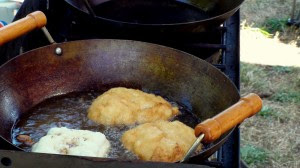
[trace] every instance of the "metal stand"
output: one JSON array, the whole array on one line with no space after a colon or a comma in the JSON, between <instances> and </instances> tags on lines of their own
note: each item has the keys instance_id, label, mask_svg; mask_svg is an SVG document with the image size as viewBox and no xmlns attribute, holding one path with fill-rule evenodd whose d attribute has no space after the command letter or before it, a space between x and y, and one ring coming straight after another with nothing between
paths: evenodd
<instances>
[{"instance_id":1,"label":"metal stand","mask_svg":"<svg viewBox=\"0 0 300 168\"><path fill-rule=\"evenodd\" d=\"M287 25L294 25L299 27L300 25L300 10L299 10L297 15L296 6L296 0L293 0L293 4L292 9L291 18L288 19L288 21Z\"/></svg>"}]
</instances>

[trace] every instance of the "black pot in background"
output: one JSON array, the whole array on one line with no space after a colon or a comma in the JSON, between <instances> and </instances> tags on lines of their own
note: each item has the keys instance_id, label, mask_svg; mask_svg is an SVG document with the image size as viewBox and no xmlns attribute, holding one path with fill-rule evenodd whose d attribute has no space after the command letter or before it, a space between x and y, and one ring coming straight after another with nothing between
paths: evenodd
<instances>
[{"instance_id":1,"label":"black pot in background","mask_svg":"<svg viewBox=\"0 0 300 168\"><path fill-rule=\"evenodd\" d=\"M73 10L77 11L81 15L82 19L97 25L102 29L109 30L112 32L121 34L130 32L135 33L165 32L169 33L176 32L199 32L208 31L213 28L216 28L237 11L244 0L168 0L162 1L150 0L65 0ZM93 13L85 5L84 1L88 2L90 4L91 8L95 15L89 13Z\"/></svg>"}]
</instances>

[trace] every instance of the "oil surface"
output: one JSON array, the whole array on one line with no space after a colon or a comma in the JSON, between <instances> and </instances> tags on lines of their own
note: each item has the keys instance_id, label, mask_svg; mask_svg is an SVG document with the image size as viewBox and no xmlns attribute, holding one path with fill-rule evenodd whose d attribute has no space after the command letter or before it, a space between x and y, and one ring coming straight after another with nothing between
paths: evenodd
<instances>
[{"instance_id":1,"label":"oil surface","mask_svg":"<svg viewBox=\"0 0 300 168\"><path fill-rule=\"evenodd\" d=\"M77 129L95 131L105 134L106 138L110 141L111 147L110 151L108 155L109 158L117 158L124 159L128 160L137 159L135 155L131 152L125 149L122 144L120 140L124 132L136 126L137 125L127 126L124 125L120 126L108 126L97 124L93 122L87 118L87 110L91 104L93 100L102 93L91 91L90 92L72 93L64 95L51 98L41 103L29 111L26 115L22 116L15 126L13 130L12 138L15 145L29 152L31 151L31 147L23 144L17 141L16 136L22 134L28 135L32 138L34 142L38 142L41 137L46 135L49 129L55 127L66 127L72 129ZM172 120L178 120L193 128L199 122L198 118L184 107L174 102L169 101L169 99L165 98L175 106L179 107L181 114L173 118Z\"/></svg>"}]
</instances>

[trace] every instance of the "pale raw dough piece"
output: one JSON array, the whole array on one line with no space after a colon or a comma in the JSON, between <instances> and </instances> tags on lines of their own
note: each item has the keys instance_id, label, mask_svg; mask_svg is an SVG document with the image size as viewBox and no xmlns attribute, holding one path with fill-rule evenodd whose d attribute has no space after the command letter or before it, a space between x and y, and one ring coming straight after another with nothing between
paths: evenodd
<instances>
[{"instance_id":1,"label":"pale raw dough piece","mask_svg":"<svg viewBox=\"0 0 300 168\"><path fill-rule=\"evenodd\" d=\"M41 138L37 143L32 146L32 152L43 153L59 154L70 155L84 156L97 157L107 157L110 147L110 142L106 139L105 135L99 132L94 132L86 130L78 130L70 129L63 127L61 128L52 128L48 131L47 135Z\"/></svg>"}]
</instances>

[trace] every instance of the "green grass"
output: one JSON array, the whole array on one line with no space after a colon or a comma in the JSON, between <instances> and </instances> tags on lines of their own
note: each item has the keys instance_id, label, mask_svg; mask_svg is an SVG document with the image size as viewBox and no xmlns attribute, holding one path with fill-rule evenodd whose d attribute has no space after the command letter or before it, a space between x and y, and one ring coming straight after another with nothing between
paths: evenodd
<instances>
[{"instance_id":1,"label":"green grass","mask_svg":"<svg viewBox=\"0 0 300 168\"><path fill-rule=\"evenodd\" d=\"M253 92L260 94L270 94L270 100L283 103L300 103L300 68L281 66L265 66L257 65L253 64L241 63L241 80L242 86Z\"/></svg>"},{"instance_id":2,"label":"green grass","mask_svg":"<svg viewBox=\"0 0 300 168\"><path fill-rule=\"evenodd\" d=\"M258 113L258 115L263 117L266 118L273 117L271 116L276 116L277 117L276 111L271 108L267 106L263 106L262 110Z\"/></svg>"},{"instance_id":3,"label":"green grass","mask_svg":"<svg viewBox=\"0 0 300 168\"><path fill-rule=\"evenodd\" d=\"M257 91L262 92L268 90L268 84L262 79L266 79L267 75L262 67L255 65L251 64L241 63L241 81L247 88L247 86L251 86L253 88Z\"/></svg>"},{"instance_id":4,"label":"green grass","mask_svg":"<svg viewBox=\"0 0 300 168\"><path fill-rule=\"evenodd\" d=\"M287 115L285 114L279 111L281 110L275 107L274 109L272 106L264 105L262 109L258 114L258 116L264 117L263 118L268 120L268 122L273 122L271 121L277 120L281 122L281 123L285 122L289 120L289 115Z\"/></svg>"},{"instance_id":5,"label":"green grass","mask_svg":"<svg viewBox=\"0 0 300 168\"><path fill-rule=\"evenodd\" d=\"M257 30L265 36L269 38L273 37L273 34L269 33L269 32L262 28L259 28L259 30Z\"/></svg>"},{"instance_id":6,"label":"green grass","mask_svg":"<svg viewBox=\"0 0 300 168\"><path fill-rule=\"evenodd\" d=\"M271 98L271 100L272 100L283 103L300 103L300 91L294 90L287 90L283 91L280 91L274 94Z\"/></svg>"},{"instance_id":7,"label":"green grass","mask_svg":"<svg viewBox=\"0 0 300 168\"><path fill-rule=\"evenodd\" d=\"M271 18L267 18L269 19L266 19L262 27L261 28L261 29L269 34L273 34L277 32L283 32L287 26L286 23L287 23L287 19Z\"/></svg>"},{"instance_id":8,"label":"green grass","mask_svg":"<svg viewBox=\"0 0 300 168\"><path fill-rule=\"evenodd\" d=\"M280 66L273 66L272 68L275 72L280 73L289 73L293 72L293 68L292 67Z\"/></svg>"},{"instance_id":9,"label":"green grass","mask_svg":"<svg viewBox=\"0 0 300 168\"><path fill-rule=\"evenodd\" d=\"M252 145L247 144L241 148L241 155L243 160L249 165L260 163L264 163L269 157L267 152L262 148L257 147Z\"/></svg>"}]
</instances>

